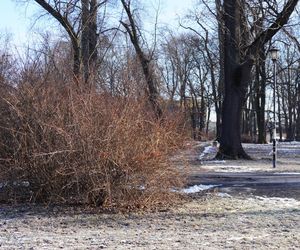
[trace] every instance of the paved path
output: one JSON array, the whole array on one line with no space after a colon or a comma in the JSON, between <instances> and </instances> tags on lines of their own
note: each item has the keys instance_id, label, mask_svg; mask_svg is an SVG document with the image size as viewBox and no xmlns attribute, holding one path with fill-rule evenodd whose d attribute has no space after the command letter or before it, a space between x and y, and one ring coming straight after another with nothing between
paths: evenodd
<instances>
[{"instance_id":1,"label":"paved path","mask_svg":"<svg viewBox=\"0 0 300 250\"><path fill-rule=\"evenodd\" d=\"M241 193L250 193L254 195L278 197L282 197L293 198L300 200L300 172L298 173L255 172L241 172L237 173L221 172L207 172L203 173L200 173L190 176L188 182L189 186L200 184L207 185L217 185L220 192L224 192L232 194Z\"/></svg>"}]
</instances>

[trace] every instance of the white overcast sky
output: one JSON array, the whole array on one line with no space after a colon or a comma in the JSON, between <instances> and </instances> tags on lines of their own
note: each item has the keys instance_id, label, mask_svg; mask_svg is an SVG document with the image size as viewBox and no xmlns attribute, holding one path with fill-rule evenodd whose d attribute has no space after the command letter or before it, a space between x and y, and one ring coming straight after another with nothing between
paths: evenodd
<instances>
[{"instance_id":1,"label":"white overcast sky","mask_svg":"<svg viewBox=\"0 0 300 250\"><path fill-rule=\"evenodd\" d=\"M0 39L3 34L7 33L11 35L13 39L13 43L18 47L26 46L34 41L36 34L36 26L38 25L33 26L36 16L34 16L38 11L40 7L35 4L33 0L30 0L33 4L25 5L16 4L16 0L0 0ZM178 17L183 15L188 9L192 8L193 4L196 0L139 0L142 4L145 3L146 8L149 8L149 12L155 13L155 9L159 6L159 20L161 24L166 24L170 27L174 28L178 27ZM143 20L143 22L151 22L147 25L151 25L152 20L152 16L155 17L155 15L149 15L150 18Z\"/></svg>"}]
</instances>

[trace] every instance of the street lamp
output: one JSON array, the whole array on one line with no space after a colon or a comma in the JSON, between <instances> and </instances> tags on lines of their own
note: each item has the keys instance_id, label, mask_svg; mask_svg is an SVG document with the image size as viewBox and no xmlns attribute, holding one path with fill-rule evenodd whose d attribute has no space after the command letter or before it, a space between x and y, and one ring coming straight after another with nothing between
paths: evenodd
<instances>
[{"instance_id":1,"label":"street lamp","mask_svg":"<svg viewBox=\"0 0 300 250\"><path fill-rule=\"evenodd\" d=\"M269 50L269 51L271 58L273 62L273 76L274 80L273 81L274 85L273 94L273 120L274 124L273 131L273 136L272 140L273 144L273 168L276 168L276 160L277 156L276 143L276 79L276 63L278 59L279 55L279 50L276 48L274 47Z\"/></svg>"}]
</instances>

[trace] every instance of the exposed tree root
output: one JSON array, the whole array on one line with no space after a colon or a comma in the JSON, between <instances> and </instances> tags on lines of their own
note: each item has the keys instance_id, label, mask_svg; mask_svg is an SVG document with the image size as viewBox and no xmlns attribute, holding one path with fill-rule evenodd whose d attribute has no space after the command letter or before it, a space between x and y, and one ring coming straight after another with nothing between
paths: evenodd
<instances>
[{"instance_id":1,"label":"exposed tree root","mask_svg":"<svg viewBox=\"0 0 300 250\"><path fill-rule=\"evenodd\" d=\"M236 151L231 149L223 150L220 148L215 157L216 160L236 160L241 159L248 160L252 160L252 158L246 153L242 147L240 149Z\"/></svg>"}]
</instances>

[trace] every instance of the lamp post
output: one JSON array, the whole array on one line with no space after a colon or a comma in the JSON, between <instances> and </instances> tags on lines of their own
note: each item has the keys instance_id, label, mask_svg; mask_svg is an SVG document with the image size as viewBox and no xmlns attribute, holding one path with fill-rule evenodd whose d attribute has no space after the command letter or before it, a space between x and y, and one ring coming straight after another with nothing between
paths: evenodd
<instances>
[{"instance_id":1,"label":"lamp post","mask_svg":"<svg viewBox=\"0 0 300 250\"><path fill-rule=\"evenodd\" d=\"M269 50L273 64L273 82L274 86L273 95L273 125L274 123L273 130L273 136L272 140L273 144L273 168L276 168L277 153L276 146L276 83L277 85L276 80L276 63L278 59L279 55L279 50L276 48L274 47Z\"/></svg>"}]
</instances>

